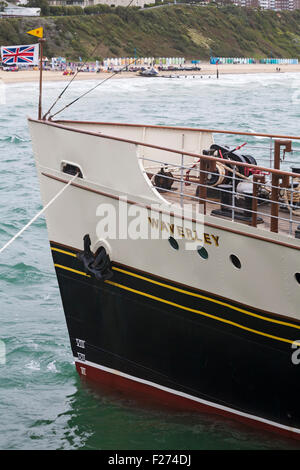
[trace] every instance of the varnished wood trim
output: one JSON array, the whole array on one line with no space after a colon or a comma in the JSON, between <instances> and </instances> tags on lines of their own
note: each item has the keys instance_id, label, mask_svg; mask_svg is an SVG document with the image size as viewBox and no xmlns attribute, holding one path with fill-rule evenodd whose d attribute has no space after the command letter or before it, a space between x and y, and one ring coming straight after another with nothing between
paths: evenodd
<instances>
[{"instance_id":1,"label":"varnished wood trim","mask_svg":"<svg viewBox=\"0 0 300 470\"><path fill-rule=\"evenodd\" d=\"M289 136L277 134L257 133L245 132L224 130L208 129L197 128L185 127L176 127L160 125L156 125L123 123L108 122L86 121L62 120L58 120L53 122L61 123L84 124L103 125L107 125L116 126L145 128L164 129L169 129L173 130L175 129L187 131L202 132L206 132L226 134L236 135L255 136L274 138L293 139L300 140L300 137L296 136Z\"/></svg>"},{"instance_id":2,"label":"varnished wood trim","mask_svg":"<svg viewBox=\"0 0 300 470\"><path fill-rule=\"evenodd\" d=\"M211 156L203 155L191 152L187 152L181 149L180 150L164 147L159 146L152 144L142 142L113 136L94 132L81 129L72 128L50 121L40 120L36 120L29 117L29 121L38 123L54 127L71 132L94 136L98 138L113 140L130 144L134 145L147 147L172 153L188 156L195 158L223 163L224 163L224 159ZM258 170L278 175L293 176L294 178L299 177L298 173L283 171L276 169L268 168L246 163L233 161L234 160L226 160L226 164L231 164L235 166L242 167L246 167L252 170L254 166L256 170Z\"/></svg>"}]
</instances>

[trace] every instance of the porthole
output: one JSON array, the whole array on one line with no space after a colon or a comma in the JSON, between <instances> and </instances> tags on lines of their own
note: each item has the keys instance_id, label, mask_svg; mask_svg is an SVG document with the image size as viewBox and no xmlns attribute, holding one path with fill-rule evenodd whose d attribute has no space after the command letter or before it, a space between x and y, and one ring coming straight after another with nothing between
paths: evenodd
<instances>
[{"instance_id":1,"label":"porthole","mask_svg":"<svg viewBox=\"0 0 300 470\"><path fill-rule=\"evenodd\" d=\"M197 251L201 258L206 259L208 259L208 253L206 249L202 246L198 246L197 249Z\"/></svg>"},{"instance_id":2,"label":"porthole","mask_svg":"<svg viewBox=\"0 0 300 470\"><path fill-rule=\"evenodd\" d=\"M297 282L300 284L300 273L295 273L295 275L294 275Z\"/></svg>"},{"instance_id":3,"label":"porthole","mask_svg":"<svg viewBox=\"0 0 300 470\"><path fill-rule=\"evenodd\" d=\"M175 238L171 237L169 237L168 240L170 244L173 249L178 250L179 248L178 242L177 242Z\"/></svg>"},{"instance_id":4,"label":"porthole","mask_svg":"<svg viewBox=\"0 0 300 470\"><path fill-rule=\"evenodd\" d=\"M232 254L231 256L230 254L230 259L233 265L238 269L242 268L241 267L241 263L238 257L237 256Z\"/></svg>"}]
</instances>

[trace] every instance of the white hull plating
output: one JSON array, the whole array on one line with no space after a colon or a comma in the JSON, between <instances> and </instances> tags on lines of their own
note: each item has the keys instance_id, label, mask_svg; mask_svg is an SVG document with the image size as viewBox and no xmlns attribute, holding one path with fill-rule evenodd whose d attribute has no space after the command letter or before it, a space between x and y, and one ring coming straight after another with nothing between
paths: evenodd
<instances>
[{"instance_id":1,"label":"white hull plating","mask_svg":"<svg viewBox=\"0 0 300 470\"><path fill-rule=\"evenodd\" d=\"M186 232L180 217L173 217L174 230L185 235L182 240L178 240L179 250L173 250L166 239L107 239L105 245L114 261L199 289L261 310L299 319L300 289L293 275L299 270L299 240L210 216L204 216L204 227L200 224L194 224L192 232ZM170 204L149 183L142 172L140 148L134 144L86 134L49 126L42 123L30 121L30 128L41 187L42 199L45 205L61 188L63 183L55 178L68 182L71 177L61 171L63 162L71 162L82 170L83 178L76 181L77 186L70 187L56 204L47 211L47 224L50 240L82 250L83 246L83 235L90 233L93 251L100 246L103 238L97 229L100 219L97 213L101 204L114 205L117 214L119 209L119 197L126 197L129 202L127 212L134 203L138 203L145 219L165 235L172 235L168 224L163 224L164 216L170 209ZM203 242L209 256L207 260L201 259L196 250L185 250L186 244L198 233L199 245ZM114 133L131 139L136 130L143 135L143 128L129 128L129 136L125 127L114 126ZM201 138L194 133L195 137L188 150L200 152L203 147L199 145ZM164 133L169 144L172 139L172 131L162 131L160 144L164 146ZM241 260L241 270L234 267L229 258L233 254ZM212 139L207 133L204 140L204 148ZM160 204L159 210L149 211L152 204ZM69 126L90 130L89 125ZM180 138L178 131L174 130L175 140ZM104 132L109 134L113 126ZM186 219L193 219L192 213ZM95 132L94 125L90 128Z\"/></svg>"}]
</instances>

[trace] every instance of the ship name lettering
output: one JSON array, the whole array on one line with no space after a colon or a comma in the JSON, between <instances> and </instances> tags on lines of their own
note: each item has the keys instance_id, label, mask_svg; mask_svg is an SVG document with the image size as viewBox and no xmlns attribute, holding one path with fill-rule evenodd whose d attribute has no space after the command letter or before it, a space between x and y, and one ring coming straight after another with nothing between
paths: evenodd
<instances>
[{"instance_id":1,"label":"ship name lettering","mask_svg":"<svg viewBox=\"0 0 300 470\"><path fill-rule=\"evenodd\" d=\"M168 228L165 222L162 222L161 225L161 230L168 230Z\"/></svg>"},{"instance_id":2,"label":"ship name lettering","mask_svg":"<svg viewBox=\"0 0 300 470\"><path fill-rule=\"evenodd\" d=\"M182 227L181 226L177 226L178 235L182 238L184 238L184 232Z\"/></svg>"},{"instance_id":3,"label":"ship name lettering","mask_svg":"<svg viewBox=\"0 0 300 470\"><path fill-rule=\"evenodd\" d=\"M216 246L219 246L219 236L214 236L216 235L211 234L211 238L212 237L214 241Z\"/></svg>"},{"instance_id":4,"label":"ship name lettering","mask_svg":"<svg viewBox=\"0 0 300 470\"><path fill-rule=\"evenodd\" d=\"M157 230L159 225L158 224L158 221L159 223L158 219L156 219L148 217L148 219L150 223L153 228L157 228Z\"/></svg>"},{"instance_id":5,"label":"ship name lettering","mask_svg":"<svg viewBox=\"0 0 300 470\"><path fill-rule=\"evenodd\" d=\"M182 225L176 225L164 222L164 221L159 222L159 220L155 218L148 217L149 222L153 228L160 229L161 232L166 231L173 235L174 235L176 228L176 233L180 238L184 238L191 241L198 241L201 243L212 245L219 248L219 241L220 237L211 233L203 233L203 239L199 237L197 230L181 226Z\"/></svg>"},{"instance_id":6,"label":"ship name lettering","mask_svg":"<svg viewBox=\"0 0 300 470\"><path fill-rule=\"evenodd\" d=\"M210 244L211 244L210 235L206 233L204 233L204 239L205 243Z\"/></svg>"}]
</instances>

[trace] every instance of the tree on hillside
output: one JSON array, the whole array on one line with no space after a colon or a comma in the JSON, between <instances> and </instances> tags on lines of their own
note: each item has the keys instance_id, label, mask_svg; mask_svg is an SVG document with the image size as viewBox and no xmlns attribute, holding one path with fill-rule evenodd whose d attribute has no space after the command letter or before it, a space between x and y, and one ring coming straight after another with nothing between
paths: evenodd
<instances>
[{"instance_id":1,"label":"tree on hillside","mask_svg":"<svg viewBox=\"0 0 300 470\"><path fill-rule=\"evenodd\" d=\"M47 0L28 0L28 2L26 5L26 7L30 7L41 8L41 13L44 17L45 16L49 15L50 11L49 5Z\"/></svg>"},{"instance_id":2,"label":"tree on hillside","mask_svg":"<svg viewBox=\"0 0 300 470\"><path fill-rule=\"evenodd\" d=\"M8 4L4 1L0 1L0 11L4 11L4 9L7 5Z\"/></svg>"},{"instance_id":3,"label":"tree on hillside","mask_svg":"<svg viewBox=\"0 0 300 470\"><path fill-rule=\"evenodd\" d=\"M234 4L233 0L215 0L217 4L224 6L225 6L229 5L234 6Z\"/></svg>"}]
</instances>

